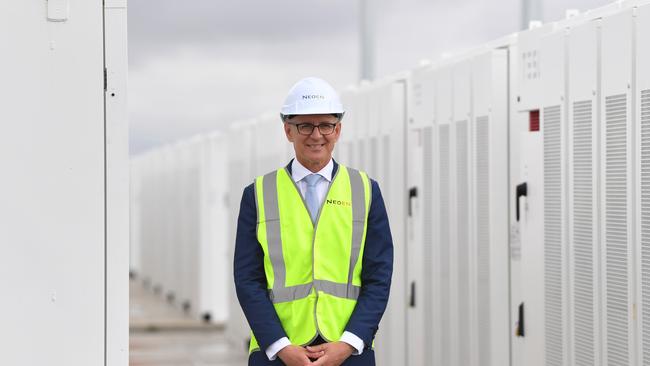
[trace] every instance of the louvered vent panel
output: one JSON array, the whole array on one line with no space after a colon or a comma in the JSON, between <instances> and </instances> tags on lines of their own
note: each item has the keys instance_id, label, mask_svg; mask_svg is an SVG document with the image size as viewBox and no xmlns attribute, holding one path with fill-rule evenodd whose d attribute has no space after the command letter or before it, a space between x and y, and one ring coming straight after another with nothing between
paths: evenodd
<instances>
[{"instance_id":1,"label":"louvered vent panel","mask_svg":"<svg viewBox=\"0 0 650 366\"><path fill-rule=\"evenodd\" d=\"M440 142L439 146L440 150L439 156L440 174L439 172L440 186L440 253L441 291L440 298L442 319L441 320L442 337L441 352L441 365L449 365L449 355L450 341L448 335L450 334L449 307L449 296L450 292L449 275L450 266L449 261L449 237L450 232L449 225L450 204L449 200L450 188L449 135L449 125L441 125L439 134Z\"/></svg>"},{"instance_id":2,"label":"louvered vent panel","mask_svg":"<svg viewBox=\"0 0 650 366\"><path fill-rule=\"evenodd\" d=\"M642 340L643 346L643 365L650 365L650 90L645 90L641 92L641 111L640 115L641 121L641 223L642 279L642 296L643 306L642 310L643 322Z\"/></svg>"},{"instance_id":3,"label":"louvered vent panel","mask_svg":"<svg viewBox=\"0 0 650 366\"><path fill-rule=\"evenodd\" d=\"M627 157L626 94L612 96L606 97L606 143L605 192L606 196L605 213L606 277L606 306L607 318L606 322L607 336L607 365L629 365L628 348L628 276L627 197L627 172L628 168Z\"/></svg>"},{"instance_id":4,"label":"louvered vent panel","mask_svg":"<svg viewBox=\"0 0 650 366\"><path fill-rule=\"evenodd\" d=\"M423 128L423 147L422 151L423 155L422 164L423 183L422 190L422 198L423 240L425 260L425 266L424 271L425 277L422 282L424 283L427 289L431 289L434 276L433 272L435 267L433 248L434 241L433 234L433 171L433 126ZM427 340L432 340L434 329L429 325L434 324L433 315L434 311L424 311L425 323L425 336ZM424 296L424 309L433 309L433 300L432 296ZM430 346L427 353L431 360L434 356L433 352L434 348ZM419 291L428 294L430 291Z\"/></svg>"},{"instance_id":5,"label":"louvered vent panel","mask_svg":"<svg viewBox=\"0 0 650 366\"><path fill-rule=\"evenodd\" d=\"M348 141L348 163L350 167L354 168L358 168L356 157L357 159L357 156L355 150L355 143L354 141L350 141L349 143Z\"/></svg>"},{"instance_id":6,"label":"louvered vent panel","mask_svg":"<svg viewBox=\"0 0 650 366\"><path fill-rule=\"evenodd\" d=\"M391 189L391 185L390 185L392 178L390 174L391 154L390 136L386 135L383 137L382 156L383 166L382 179L383 191L387 192L387 194L392 195Z\"/></svg>"},{"instance_id":7,"label":"louvered vent panel","mask_svg":"<svg viewBox=\"0 0 650 366\"><path fill-rule=\"evenodd\" d=\"M581 366L594 365L594 309L593 242L593 178L593 165L592 100L574 102L573 109L574 124L573 129L573 214L574 280L574 322L575 326L574 337L576 365Z\"/></svg>"},{"instance_id":8,"label":"louvered vent panel","mask_svg":"<svg viewBox=\"0 0 650 366\"><path fill-rule=\"evenodd\" d=\"M562 157L561 140L561 106L544 107L543 121L544 147L544 247L545 313L545 348L546 364L560 366L563 362L563 340L562 285L562 169L561 161Z\"/></svg>"},{"instance_id":9,"label":"louvered vent panel","mask_svg":"<svg viewBox=\"0 0 650 366\"><path fill-rule=\"evenodd\" d=\"M370 163L371 161L370 167L371 171L369 172L370 176L378 177L378 138L376 137L372 137L370 141Z\"/></svg>"},{"instance_id":10,"label":"louvered vent panel","mask_svg":"<svg viewBox=\"0 0 650 366\"><path fill-rule=\"evenodd\" d=\"M465 120L456 122L456 170L457 180L456 184L457 196L457 264L456 269L458 272L458 295L459 317L458 330L459 334L469 334L469 330L468 317L464 314L469 314L469 267L468 263L469 253L469 234L468 230L469 212L469 206L468 197L469 193L468 170L468 122ZM469 352L462 350L459 353L459 365L469 365Z\"/></svg>"},{"instance_id":11,"label":"louvered vent panel","mask_svg":"<svg viewBox=\"0 0 650 366\"><path fill-rule=\"evenodd\" d=\"M489 197L490 193L489 168L489 120L487 116L481 116L476 119L476 177L477 229L477 263L478 305L478 318L479 366L489 366L491 357L490 350L490 235Z\"/></svg>"}]
</instances>

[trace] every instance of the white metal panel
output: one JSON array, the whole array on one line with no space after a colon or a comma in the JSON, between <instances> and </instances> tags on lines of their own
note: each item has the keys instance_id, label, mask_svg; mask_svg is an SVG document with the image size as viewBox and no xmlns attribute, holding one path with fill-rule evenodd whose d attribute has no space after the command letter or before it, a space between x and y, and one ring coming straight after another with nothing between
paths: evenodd
<instances>
[{"instance_id":1,"label":"white metal panel","mask_svg":"<svg viewBox=\"0 0 650 366\"><path fill-rule=\"evenodd\" d=\"M404 253L407 257L405 265L407 303L406 356L405 365L419 365L434 364L439 348L434 336L436 320L432 301L435 297L433 284L434 278L433 272L435 267L433 250L434 246L433 229L433 183L434 149L436 145L433 140L435 135L433 129L434 84L432 79L433 69L420 68L413 71L412 81L409 86L408 105L408 139L406 143L408 168L407 195L408 193L407 247Z\"/></svg>"},{"instance_id":2,"label":"white metal panel","mask_svg":"<svg viewBox=\"0 0 650 366\"><path fill-rule=\"evenodd\" d=\"M183 216L186 212L186 208L185 193L182 189L186 186L187 174L190 170L183 165L185 160L182 141L172 147L171 161L170 182L171 205L170 210L166 212L166 219L172 234L167 242L167 256L163 270L166 276L163 284L163 288L167 297L170 302L180 304L184 299L185 270L187 267L187 228L186 229L187 221Z\"/></svg>"},{"instance_id":3,"label":"white metal panel","mask_svg":"<svg viewBox=\"0 0 650 366\"><path fill-rule=\"evenodd\" d=\"M227 163L229 156L227 150L227 141L222 134L214 134L206 138L203 147L203 155L201 171L201 213L200 218L201 226L200 249L200 298L197 307L198 315L204 319L216 323L226 323L229 310L228 288L232 286L232 279L228 271L229 263L232 259L228 257L229 238L228 233L228 209L226 205L227 183L229 179L229 173L227 169Z\"/></svg>"},{"instance_id":4,"label":"white metal panel","mask_svg":"<svg viewBox=\"0 0 650 366\"><path fill-rule=\"evenodd\" d=\"M470 245L473 258L472 264L473 270L472 297L469 317L471 326L474 331L470 333L469 338L470 344L474 345L474 349L470 357L471 364L490 365L492 361L491 340L490 330L493 322L491 314L493 307L490 300L490 293L492 289L490 272L495 265L490 260L491 247L493 243L490 239L490 191L492 187L489 176L492 167L490 163L490 149L493 145L490 140L490 107L493 95L491 54L477 56L472 62L471 68L472 78L472 95L473 145L472 150L473 160L472 164L474 176L473 183L470 188L474 193L474 197L472 204L474 227ZM506 99L500 102L508 103Z\"/></svg>"},{"instance_id":5,"label":"white metal panel","mask_svg":"<svg viewBox=\"0 0 650 366\"><path fill-rule=\"evenodd\" d=\"M602 19L601 63L602 67L602 87L600 108L603 119L601 140L603 145L602 154L601 179L603 186L601 223L603 244L602 252L603 324L604 339L603 350L603 362L609 365L625 365L632 364L634 359L633 316L633 270L631 233L633 219L631 207L633 206L631 156L632 126L631 114L632 52L632 8L617 15Z\"/></svg>"},{"instance_id":6,"label":"white metal panel","mask_svg":"<svg viewBox=\"0 0 650 366\"><path fill-rule=\"evenodd\" d=\"M214 251L212 254L216 261L212 265L213 271L210 272L218 279L217 285L211 288L213 292L211 304L213 309L211 315L213 321L223 323L230 312L232 311L226 298L223 294L228 293L227 289L233 287L230 273L228 270L231 259L227 254L230 241L229 239L227 227L229 227L227 197L229 173L226 168L228 159L230 158L227 148L227 143L224 136L220 136L218 140L213 140L211 144L212 149L211 154L212 161L210 170L213 178L211 187L214 191L209 194L209 201L211 205L211 213L212 222L218 222L223 223L223 228L216 225L210 225L211 240L207 243ZM224 261L220 263L217 261Z\"/></svg>"},{"instance_id":7,"label":"white metal panel","mask_svg":"<svg viewBox=\"0 0 650 366\"><path fill-rule=\"evenodd\" d=\"M368 93L366 101L366 116L365 120L366 138L367 142L366 147L366 153L367 157L365 161L365 165L361 168L368 173L370 177L377 177L379 172L379 147L382 125L382 120L380 117L382 110L380 103L382 103L383 91L385 87L382 83L377 83Z\"/></svg>"},{"instance_id":8,"label":"white metal panel","mask_svg":"<svg viewBox=\"0 0 650 366\"><path fill-rule=\"evenodd\" d=\"M197 237L200 231L199 205L199 179L197 145L201 142L197 138L193 138L183 143L179 148L179 168L178 172L180 184L179 188L180 210L176 216L177 221L175 225L180 224L181 236L180 241L173 244L178 248L181 255L176 258L174 265L180 267L180 282L177 290L178 298L178 303L184 311L189 312L196 304L194 303L198 297L198 270L198 249L199 245Z\"/></svg>"},{"instance_id":9,"label":"white metal panel","mask_svg":"<svg viewBox=\"0 0 650 366\"><path fill-rule=\"evenodd\" d=\"M406 347L407 365L424 365L426 358L425 332L427 327L426 316L427 293L426 284L429 277L424 274L428 267L422 260L426 261L426 248L422 238L423 223L422 219L425 203L420 196L423 188L423 149L422 132L418 129L409 129L407 136L407 159L411 168L407 173L407 184L410 194L408 199L407 242L406 252L407 256L406 265L407 288L409 301L406 314L407 320L407 338Z\"/></svg>"},{"instance_id":10,"label":"white metal panel","mask_svg":"<svg viewBox=\"0 0 650 366\"><path fill-rule=\"evenodd\" d=\"M333 154L335 160L346 165L349 160L349 151L348 147L350 138L350 133L349 128L352 123L347 123L353 119L354 113L349 109L356 94L355 90L351 87L340 93L340 97L344 106L345 114L341 123L342 132L337 143Z\"/></svg>"},{"instance_id":11,"label":"white metal panel","mask_svg":"<svg viewBox=\"0 0 650 366\"><path fill-rule=\"evenodd\" d=\"M365 170L370 166L370 159L369 152L370 148L369 129L369 105L372 94L372 89L369 85L360 90L356 103L357 116L356 123L356 137L357 147L356 151L357 155L356 165L354 168Z\"/></svg>"},{"instance_id":12,"label":"white metal panel","mask_svg":"<svg viewBox=\"0 0 650 366\"><path fill-rule=\"evenodd\" d=\"M252 129L255 121L248 121L232 126L228 134L229 161L228 166L229 184L228 189L229 221L227 226L229 231L228 259L234 258L234 249L237 220L243 191L246 186L252 183L255 176L253 171L250 157L254 151ZM248 351L248 341L250 334L250 330L237 299L234 286L228 286L229 311L226 328L229 340L237 349ZM228 261L228 273L233 273L232 260Z\"/></svg>"},{"instance_id":13,"label":"white metal panel","mask_svg":"<svg viewBox=\"0 0 650 366\"><path fill-rule=\"evenodd\" d=\"M540 43L540 60L545 67L540 80L542 89L540 121L544 147L544 230L543 234L544 246L544 299L545 361L547 365L567 365L568 347L569 343L567 321L568 305L567 292L568 280L567 275L568 261L566 201L566 108L565 103L566 85L565 78L566 60L565 49L566 35L564 31L559 31L541 38Z\"/></svg>"},{"instance_id":14,"label":"white metal panel","mask_svg":"<svg viewBox=\"0 0 650 366\"><path fill-rule=\"evenodd\" d=\"M144 174L143 169L140 163L143 161L141 156L137 158L131 158L129 162L130 175L129 188L129 273L135 277L141 274L141 257L143 229L144 223L142 219L143 203L141 193L142 179Z\"/></svg>"},{"instance_id":15,"label":"white metal panel","mask_svg":"<svg viewBox=\"0 0 650 366\"><path fill-rule=\"evenodd\" d=\"M377 364L382 365L406 364L406 356L404 352L407 342L405 321L406 307L406 235L407 206L406 197L406 150L405 139L408 79L398 79L388 84L383 90L383 97L384 101L381 114L384 136L380 151L383 170L383 175L378 182L381 188L389 217L394 246L394 261L391 294L377 339Z\"/></svg>"},{"instance_id":16,"label":"white metal panel","mask_svg":"<svg viewBox=\"0 0 650 366\"><path fill-rule=\"evenodd\" d=\"M473 274L471 326L476 329L473 342L475 349L471 356L471 364L486 365L503 365L509 362L510 349L508 319L508 280L508 219L507 215L508 189L508 144L507 107L508 103L507 68L507 51L495 50L476 57L472 63L472 113L474 122L473 147L474 184L471 188L474 193L473 200L474 229L472 246L475 258L472 263L474 269Z\"/></svg>"},{"instance_id":17,"label":"white metal panel","mask_svg":"<svg viewBox=\"0 0 650 366\"><path fill-rule=\"evenodd\" d=\"M517 105L517 109L521 111L526 110L537 109L539 101L542 95L541 78L547 71L551 72L552 68L545 64L539 49L539 42L541 37L553 31L555 26L551 23L541 27L521 32L518 36L518 44L515 52L518 54L517 63L517 67L515 76L518 84Z\"/></svg>"},{"instance_id":18,"label":"white metal panel","mask_svg":"<svg viewBox=\"0 0 650 366\"><path fill-rule=\"evenodd\" d=\"M440 346L438 355L434 361L434 365L450 365L452 356L451 347L451 338L452 328L456 323L452 321L450 315L452 311L451 306L451 266L450 247L453 233L451 227L453 216L450 196L453 188L451 180L451 156L453 152L451 145L453 138L453 129L451 129L452 115L452 76L448 69L443 69L436 72L436 120L438 129L437 154L437 164L438 189L435 206L438 210L438 235L434 243L434 274L433 278L434 298L433 303L434 319L439 320L439 332Z\"/></svg>"},{"instance_id":19,"label":"white metal panel","mask_svg":"<svg viewBox=\"0 0 650 366\"><path fill-rule=\"evenodd\" d=\"M638 314L639 318L638 349L637 355L640 364L650 364L650 241L650 177L648 173L650 169L650 73L646 65L650 65L650 46L647 38L650 33L650 5L644 5L637 10L636 19L636 81L635 85L637 118L636 149L637 159L636 170L638 174L636 181L639 187L637 192L639 198L635 209L637 213L637 225L635 242L640 243L636 249L637 265L637 291L639 302Z\"/></svg>"},{"instance_id":20,"label":"white metal panel","mask_svg":"<svg viewBox=\"0 0 650 366\"><path fill-rule=\"evenodd\" d=\"M474 259L470 250L470 238L472 234L471 210L470 203L472 196L470 189L471 175L470 171L471 157L470 147L471 135L470 127L471 113L471 65L469 61L460 61L451 69L453 80L452 92L453 98L453 124L454 136L452 144L453 153L452 166L452 224L450 229L452 233L452 239L450 247L451 269L450 273L451 287L450 319L452 323L450 336L451 340L451 357L450 361L452 365L469 365L471 355L474 351L474 345L462 335L470 333L469 325L470 279L470 262Z\"/></svg>"},{"instance_id":21,"label":"white metal panel","mask_svg":"<svg viewBox=\"0 0 650 366\"><path fill-rule=\"evenodd\" d=\"M511 366L525 365L525 349L527 345L527 337L523 337L518 333L519 323L519 308L524 303L525 274L528 269L522 261L522 243L521 232L523 221L516 216L517 207L523 208L526 197L517 200L517 186L525 182L522 158L524 152L525 142L524 137L528 135L528 114L519 112L517 100L520 90L518 79L520 57L517 44L513 43L508 49L508 151L509 185L509 235L510 311ZM481 115L478 105L476 115Z\"/></svg>"},{"instance_id":22,"label":"white metal panel","mask_svg":"<svg viewBox=\"0 0 650 366\"><path fill-rule=\"evenodd\" d=\"M600 365L600 288L598 280L600 264L598 179L598 125L598 62L594 62L598 57L598 22L592 21L571 29L568 38L568 111L569 117L568 140L569 171L568 178L568 193L570 260L569 282L570 310L570 331L572 348L569 357L569 365Z\"/></svg>"},{"instance_id":23,"label":"white metal panel","mask_svg":"<svg viewBox=\"0 0 650 366\"><path fill-rule=\"evenodd\" d=\"M105 64L107 72L107 82L105 95L106 121L106 202L106 230L108 234L106 240L106 300L107 304L106 337L106 365L124 365L128 360L128 331L129 313L125 306L129 301L129 282L128 278L129 262L125 260L129 254L129 182L128 151L127 82L128 66L127 53L127 5L125 0L110 0L104 2Z\"/></svg>"},{"instance_id":24,"label":"white metal panel","mask_svg":"<svg viewBox=\"0 0 650 366\"><path fill-rule=\"evenodd\" d=\"M342 126L342 130L341 134L345 133L348 140L348 161L343 164L354 168L358 168L360 160L360 143L359 143L361 132L361 126L363 118L363 114L361 106L362 104L361 100L363 97L364 90L360 87L355 94L349 105L345 106L346 110L349 111L349 117L346 111L345 121L346 125Z\"/></svg>"},{"instance_id":25,"label":"white metal panel","mask_svg":"<svg viewBox=\"0 0 650 366\"><path fill-rule=\"evenodd\" d=\"M434 81L435 69L430 66L424 66L413 70L412 73L409 91L409 125L417 126L419 127L432 125L435 117L435 102L434 97L435 86Z\"/></svg>"},{"instance_id":26,"label":"white metal panel","mask_svg":"<svg viewBox=\"0 0 650 366\"><path fill-rule=\"evenodd\" d=\"M543 307L544 301L542 275L544 271L543 261L539 258L544 258L543 235L543 195L544 191L543 172L543 140L540 132L523 132L521 136L521 176L520 183L527 183L527 196L520 198L518 203L520 208L520 222L522 281L522 295L525 312L525 321L523 342L520 344L523 348L521 365L544 365L544 348ZM517 311L516 307L513 311Z\"/></svg>"},{"instance_id":27,"label":"white metal panel","mask_svg":"<svg viewBox=\"0 0 650 366\"><path fill-rule=\"evenodd\" d=\"M115 356L112 349L105 349L105 264L118 271L120 263L106 263L105 210L105 158L114 163L127 164L117 156L105 156L103 72L104 60L102 2L71 1L69 22L47 22L47 2L1 3L0 10L6 18L0 27L3 49L0 67L3 132L0 136L0 161L5 179L1 180L0 237L3 253L0 257L1 289L4 301L0 315L3 363L14 365L104 365L106 351ZM115 303L110 301L111 313L119 327L124 323L123 312L115 311ZM110 345L123 346L125 328L110 334L122 333ZM122 240L124 230L115 223L115 239ZM111 283L111 292L122 293L117 281ZM127 243L117 241L115 249L120 252ZM120 193L118 186L111 186L113 195ZM61 337L62 330L75 329ZM122 204L124 197L113 196Z\"/></svg>"}]
</instances>

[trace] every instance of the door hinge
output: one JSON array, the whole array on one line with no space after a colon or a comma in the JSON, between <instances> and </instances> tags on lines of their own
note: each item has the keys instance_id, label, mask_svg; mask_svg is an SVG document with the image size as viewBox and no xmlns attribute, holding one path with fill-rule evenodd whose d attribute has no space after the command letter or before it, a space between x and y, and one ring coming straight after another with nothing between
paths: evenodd
<instances>
[{"instance_id":1,"label":"door hinge","mask_svg":"<svg viewBox=\"0 0 650 366\"><path fill-rule=\"evenodd\" d=\"M107 70L108 69L104 68L103 75L104 87L104 91L107 91Z\"/></svg>"}]
</instances>

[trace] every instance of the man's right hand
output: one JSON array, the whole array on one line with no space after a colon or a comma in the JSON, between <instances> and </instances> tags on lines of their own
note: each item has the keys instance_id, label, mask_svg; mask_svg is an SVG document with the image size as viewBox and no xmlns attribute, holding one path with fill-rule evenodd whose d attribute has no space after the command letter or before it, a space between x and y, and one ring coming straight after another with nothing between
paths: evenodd
<instances>
[{"instance_id":1,"label":"man's right hand","mask_svg":"<svg viewBox=\"0 0 650 366\"><path fill-rule=\"evenodd\" d=\"M308 356L308 352L305 348L292 345L288 345L278 352L278 356L283 362L287 366L300 366L313 365Z\"/></svg>"}]
</instances>

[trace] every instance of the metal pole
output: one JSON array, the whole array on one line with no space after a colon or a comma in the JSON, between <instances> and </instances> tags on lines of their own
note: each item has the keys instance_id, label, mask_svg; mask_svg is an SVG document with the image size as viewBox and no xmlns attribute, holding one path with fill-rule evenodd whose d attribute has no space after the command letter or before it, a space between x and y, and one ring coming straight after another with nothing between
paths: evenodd
<instances>
[{"instance_id":1,"label":"metal pole","mask_svg":"<svg viewBox=\"0 0 650 366\"><path fill-rule=\"evenodd\" d=\"M359 0L359 17L360 51L360 80L372 80L375 76L375 59L374 28L373 15L371 12L368 0Z\"/></svg>"},{"instance_id":2,"label":"metal pole","mask_svg":"<svg viewBox=\"0 0 650 366\"><path fill-rule=\"evenodd\" d=\"M521 30L527 30L531 21L542 21L541 2L540 0L522 0L521 5Z\"/></svg>"}]
</instances>

